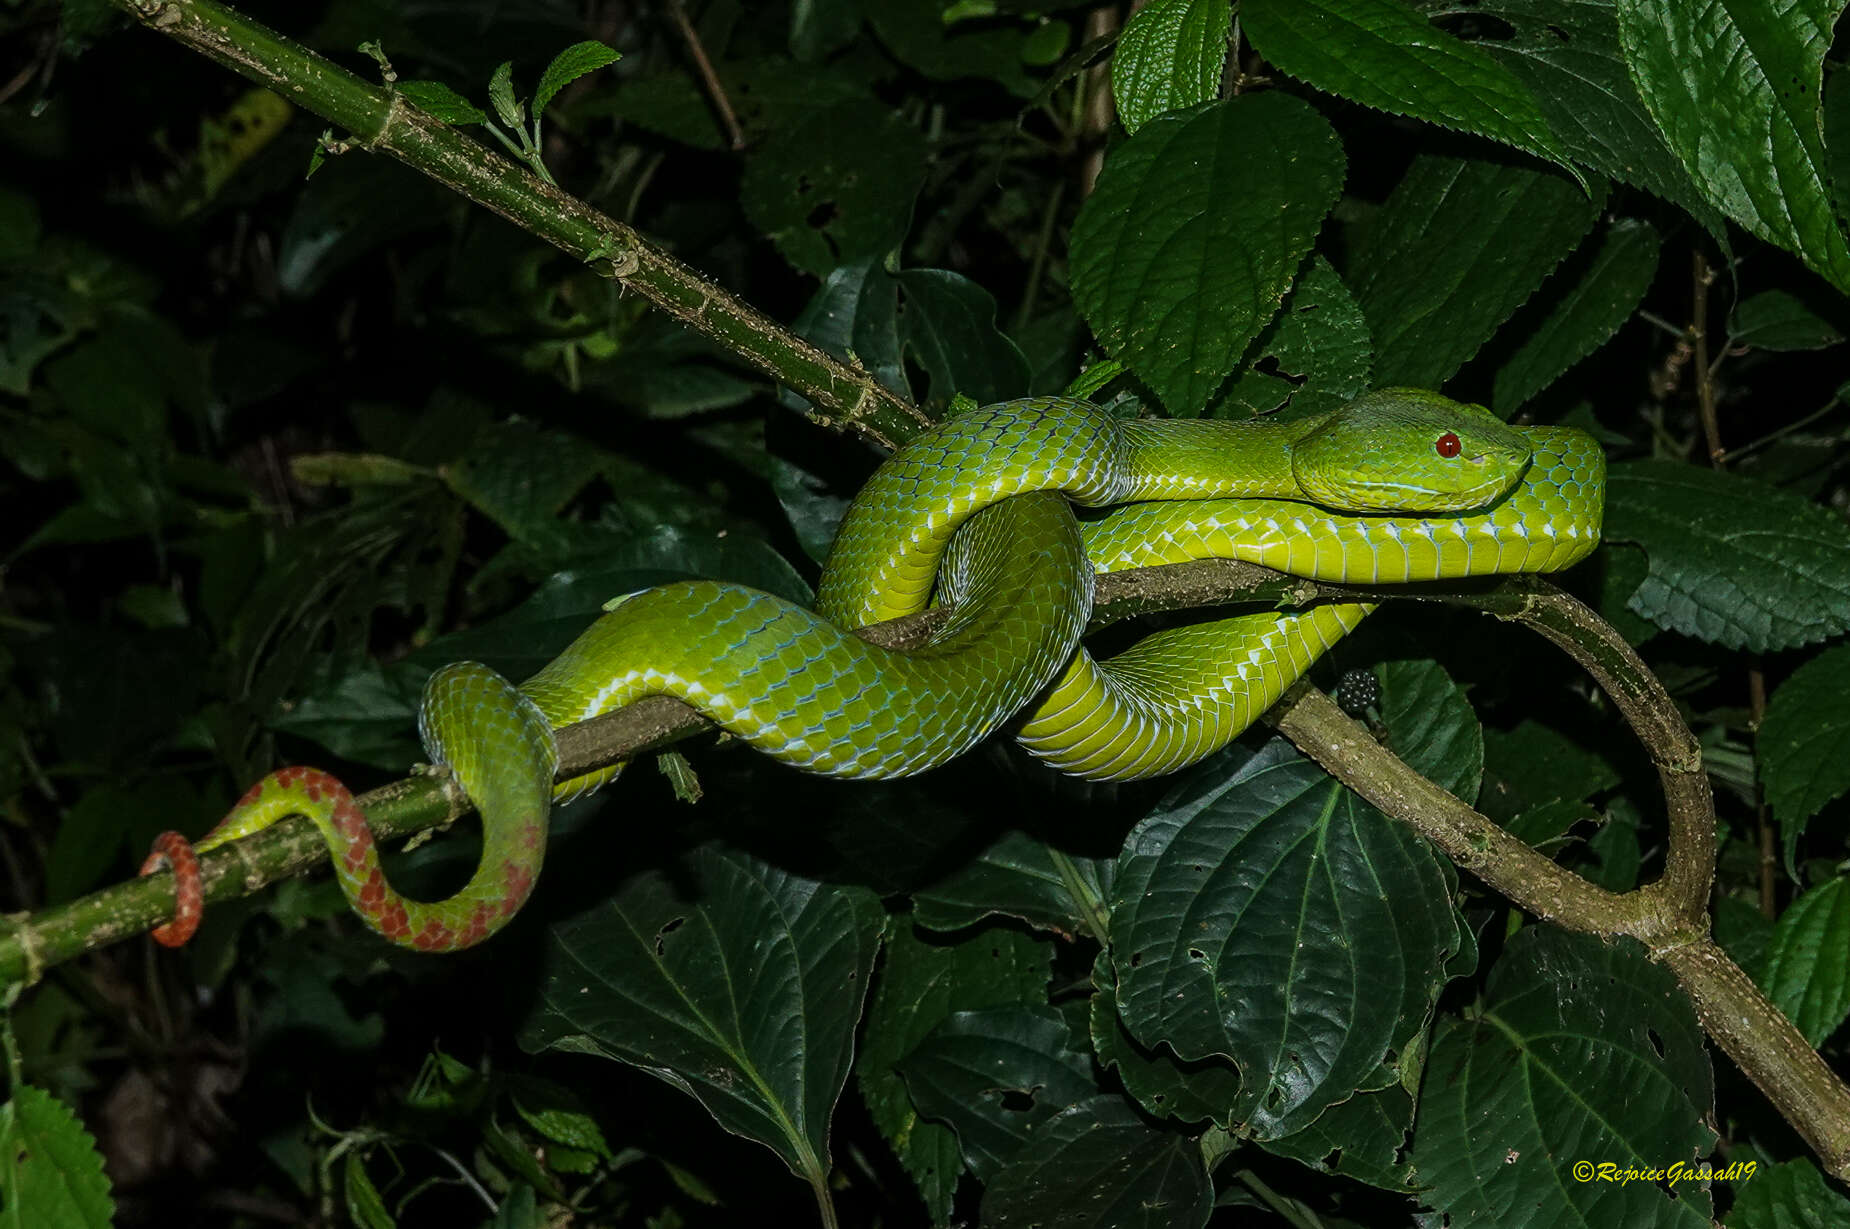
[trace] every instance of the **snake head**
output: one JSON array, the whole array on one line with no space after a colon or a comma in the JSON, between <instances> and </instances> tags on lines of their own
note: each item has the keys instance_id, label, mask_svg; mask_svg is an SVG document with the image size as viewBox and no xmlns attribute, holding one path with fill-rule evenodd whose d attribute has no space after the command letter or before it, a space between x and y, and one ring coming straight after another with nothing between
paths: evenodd
<instances>
[{"instance_id":1,"label":"snake head","mask_svg":"<svg viewBox=\"0 0 1850 1229\"><path fill-rule=\"evenodd\" d=\"M1291 445L1292 467L1296 480L1310 500L1334 510L1356 513L1472 512L1488 507L1516 487L1531 461L1532 451L1524 436L1483 407L1456 402L1425 389L1391 388L1366 393L1333 413Z\"/></svg>"}]
</instances>

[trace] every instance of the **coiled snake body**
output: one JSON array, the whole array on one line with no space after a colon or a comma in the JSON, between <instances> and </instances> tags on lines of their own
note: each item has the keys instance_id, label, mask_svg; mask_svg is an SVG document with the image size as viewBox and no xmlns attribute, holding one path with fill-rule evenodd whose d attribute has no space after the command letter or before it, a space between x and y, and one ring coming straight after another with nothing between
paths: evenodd
<instances>
[{"instance_id":1,"label":"coiled snake body","mask_svg":"<svg viewBox=\"0 0 1850 1229\"><path fill-rule=\"evenodd\" d=\"M608 780L615 768L556 783L553 730L652 694L676 695L758 750L808 771L843 777L898 777L947 762L1040 698L1017 732L1027 749L1064 771L1101 780L1168 773L1224 746L1372 608L1357 604L1242 615L1160 631L1104 664L1077 647L1091 608L1093 573L1210 557L1237 558L1318 580L1372 584L1566 568L1599 544L1605 461L1593 439L1576 429L1508 427L1485 410L1418 390L1387 389L1323 416L1294 422L1122 421L1073 398L1026 399L985 407L938 426L887 460L848 510L825 570L815 612L747 587L703 580L671 584L618 599L575 643L519 688L475 662L444 667L429 680L419 718L431 762L449 767L483 816L484 854L470 883L443 902L410 902L386 884L364 818L338 780L312 769L287 768L260 781L197 848L206 850L300 812L318 823L349 901L374 929L406 947L450 951L482 940L524 903L543 861L548 807ZM924 610L937 597L951 611L925 647L903 653L863 642L851 629ZM180 874L181 904L162 941L183 943L199 920L197 873ZM167 833L147 865L191 863L184 841ZM1127 505L1081 527L1069 506Z\"/></svg>"}]
</instances>

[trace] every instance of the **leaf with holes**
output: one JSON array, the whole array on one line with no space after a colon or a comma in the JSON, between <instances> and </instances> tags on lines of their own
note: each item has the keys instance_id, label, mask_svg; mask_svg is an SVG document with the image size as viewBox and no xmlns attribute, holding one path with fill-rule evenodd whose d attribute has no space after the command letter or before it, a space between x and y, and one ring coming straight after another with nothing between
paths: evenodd
<instances>
[{"instance_id":1,"label":"leaf with holes","mask_svg":"<svg viewBox=\"0 0 1850 1229\"><path fill-rule=\"evenodd\" d=\"M1015 1004L1046 1004L1052 944L1008 928L991 927L954 943L919 931L901 918L888 945L877 989L867 1017L863 1046L856 1065L858 1083L873 1120L919 1188L934 1224L949 1223L952 1197L964 1168L956 1135L947 1126L920 1118L895 1067L940 1023L955 1012Z\"/></svg>"},{"instance_id":2,"label":"leaf with holes","mask_svg":"<svg viewBox=\"0 0 1850 1229\"><path fill-rule=\"evenodd\" d=\"M1850 1016L1850 967L1846 967L1845 952L1850 950L1850 884L1840 876L1804 893L1780 914L1756 980L1816 1049Z\"/></svg>"},{"instance_id":3,"label":"leaf with holes","mask_svg":"<svg viewBox=\"0 0 1850 1229\"><path fill-rule=\"evenodd\" d=\"M41 1088L15 1083L11 1100L0 1106L0 1225L7 1229L106 1229L113 1221L114 1206L102 1159L91 1136L68 1107Z\"/></svg>"},{"instance_id":4,"label":"leaf with holes","mask_svg":"<svg viewBox=\"0 0 1850 1229\"><path fill-rule=\"evenodd\" d=\"M1277 91L1248 95L1153 119L1111 152L1096 187L1075 221L1071 237L1073 297L1108 352L1126 362L1157 391L1172 414L1198 414L1262 327L1275 315L1341 186L1345 161L1329 123L1307 104Z\"/></svg>"},{"instance_id":5,"label":"leaf with holes","mask_svg":"<svg viewBox=\"0 0 1850 1229\"><path fill-rule=\"evenodd\" d=\"M1366 321L1352 293L1323 256L1316 254L1293 286L1279 314L1265 328L1250 348L1247 365L1232 379L1209 413L1219 418L1279 412L1281 422L1339 408L1369 388L1373 349Z\"/></svg>"},{"instance_id":6,"label":"leaf with holes","mask_svg":"<svg viewBox=\"0 0 1850 1229\"><path fill-rule=\"evenodd\" d=\"M1313 1124L1291 1135L1260 1143L1267 1151L1293 1158L1324 1173L1338 1174L1385 1189L1414 1194L1424 1185L1416 1168L1406 1156L1406 1141L1414 1120L1414 1099L1404 1086L1395 1085L1377 1091L1362 1093L1325 1111Z\"/></svg>"},{"instance_id":7,"label":"leaf with holes","mask_svg":"<svg viewBox=\"0 0 1850 1229\"><path fill-rule=\"evenodd\" d=\"M1239 1072L1227 1059L1217 1056L1182 1063L1167 1047L1147 1048L1130 1035L1118 1013L1117 989L1108 953L1102 951L1095 962L1089 1023L1094 1050L1102 1064L1115 1073L1127 1091L1150 1115L1192 1125L1222 1119L1237 1098L1242 1083Z\"/></svg>"},{"instance_id":8,"label":"leaf with holes","mask_svg":"<svg viewBox=\"0 0 1850 1229\"><path fill-rule=\"evenodd\" d=\"M552 1049L606 1057L638 1066L698 1099L724 1128L764 1144L819 1190L828 1180L830 1115L849 1070L854 1034L885 919L873 892L808 881L738 854L707 846L693 853L684 873L645 872L628 880L608 901L550 930L536 1006L523 1026L520 1043L530 1052Z\"/></svg>"},{"instance_id":9,"label":"leaf with holes","mask_svg":"<svg viewBox=\"0 0 1850 1229\"><path fill-rule=\"evenodd\" d=\"M1629 938L1608 942L1539 925L1521 930L1504 949L1475 1018L1446 1020L1436 1030L1410 1159L1429 1188L1424 1198L1453 1224L1494 1224L1507 1229L1584 1225L1710 1229L1710 1193L1697 1182L1678 1183L1673 1197L1654 1183L1571 1180L1568 1167L1578 1161L1656 1168L1698 1163L1716 1143L1705 1119L1712 1103L1712 1076L1702 1033L1689 999L1669 972L1648 960L1642 948Z\"/></svg>"},{"instance_id":10,"label":"leaf with holes","mask_svg":"<svg viewBox=\"0 0 1850 1229\"><path fill-rule=\"evenodd\" d=\"M779 130L749 156L739 195L746 214L795 267L822 277L840 265L883 258L905 235L914 199L925 175L926 142L913 126L864 98L813 109Z\"/></svg>"},{"instance_id":11,"label":"leaf with holes","mask_svg":"<svg viewBox=\"0 0 1850 1229\"><path fill-rule=\"evenodd\" d=\"M1617 15L1628 64L1645 104L1669 144L1709 200L1747 230L1794 253L1841 290L1850 290L1850 251L1833 209L1821 125L1823 63L1844 0L1796 0L1783 4L1690 3L1686 0L1617 0Z\"/></svg>"},{"instance_id":12,"label":"leaf with holes","mask_svg":"<svg viewBox=\"0 0 1850 1229\"><path fill-rule=\"evenodd\" d=\"M1242 30L1264 58L1284 72L1362 105L1481 135L1565 165L1578 178L1527 86L1480 49L1447 34L1397 0L1243 0L1240 13Z\"/></svg>"},{"instance_id":13,"label":"leaf with holes","mask_svg":"<svg viewBox=\"0 0 1850 1229\"><path fill-rule=\"evenodd\" d=\"M1622 219L1607 230L1591 260L1576 275L1496 375L1491 407L1505 419L1576 364L1608 341L1638 308L1657 273L1660 241L1655 229L1639 219Z\"/></svg>"},{"instance_id":14,"label":"leaf with holes","mask_svg":"<svg viewBox=\"0 0 1850 1229\"><path fill-rule=\"evenodd\" d=\"M1520 307L1591 229L1605 198L1603 188L1590 196L1555 172L1484 160L1424 155L1415 160L1378 215L1349 276L1375 341L1376 384L1439 387Z\"/></svg>"},{"instance_id":15,"label":"leaf with holes","mask_svg":"<svg viewBox=\"0 0 1850 1229\"><path fill-rule=\"evenodd\" d=\"M1112 97L1127 133L1134 133L1143 123L1165 112L1188 108L1214 99L1218 93L1230 32L1231 0L1155 0L1131 15L1118 41L1112 59Z\"/></svg>"},{"instance_id":16,"label":"leaf with holes","mask_svg":"<svg viewBox=\"0 0 1850 1229\"><path fill-rule=\"evenodd\" d=\"M1608 478L1605 537L1644 547L1650 572L1629 599L1630 609L1661 627L1729 648L1763 652L1799 647L1850 630L1850 530L1841 516L1800 497L1732 473L1668 461L1633 461L1612 466Z\"/></svg>"},{"instance_id":17,"label":"leaf with holes","mask_svg":"<svg viewBox=\"0 0 1850 1229\"><path fill-rule=\"evenodd\" d=\"M1223 1055L1237 1065L1245 1084L1216 1120L1223 1127L1243 1126L1262 1139L1298 1131L1359 1089L1382 1087L1400 1078L1392 1064L1421 1031L1454 956L1468 944L1451 896L1455 882L1450 863L1277 739L1254 755L1237 748L1203 763L1130 833L1119 860L1111 918L1111 951L1121 1017L1129 1033L1145 1048L1165 1046L1185 1063Z\"/></svg>"},{"instance_id":18,"label":"leaf with holes","mask_svg":"<svg viewBox=\"0 0 1850 1229\"><path fill-rule=\"evenodd\" d=\"M920 1116L947 1124L956 1132L965 1163L978 1178L988 1181L1033 1137L1037 1125L1098 1093L1086 1055L1075 1051L1064 1018L1051 1006L1021 1006L955 1013L942 1020L897 1066Z\"/></svg>"}]
</instances>

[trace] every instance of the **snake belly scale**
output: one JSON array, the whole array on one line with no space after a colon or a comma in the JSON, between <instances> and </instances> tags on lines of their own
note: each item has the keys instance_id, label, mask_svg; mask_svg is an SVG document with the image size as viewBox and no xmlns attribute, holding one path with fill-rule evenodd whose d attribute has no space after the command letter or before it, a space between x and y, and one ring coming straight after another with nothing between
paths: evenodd
<instances>
[{"instance_id":1,"label":"snake belly scale","mask_svg":"<svg viewBox=\"0 0 1850 1229\"><path fill-rule=\"evenodd\" d=\"M1124 421L1074 398L1030 398L981 408L938 426L887 460L848 509L823 576L815 611L743 586L707 581L678 582L618 599L564 652L518 688L475 662L444 667L428 682L419 723L432 764L446 766L484 817L484 856L469 884L442 902L408 901L386 883L362 814L336 779L311 769L285 769L262 780L197 847L202 852L301 812L318 824L349 902L374 929L400 945L431 951L466 948L503 925L530 893L544 856L548 807L609 780L616 768L557 782L553 729L657 693L678 697L759 750L809 772L856 778L902 777L948 761L1033 704L1017 734L1030 751L1071 774L1122 779L1173 771L1226 745L1371 608L1352 604L1234 616L1158 632L1102 664L1080 648L1096 573L1209 557L1239 558L1321 581L1383 583L1568 567L1599 544L1605 459L1589 436L1569 428L1511 428L1483 409L1419 390L1387 389L1322 416L1290 422ZM936 599L951 611L925 646L904 653L863 642L853 629L924 610ZM155 937L183 943L199 921L196 887L170 924ZM191 856L180 837L164 834L144 871ZM1070 507L1126 505L1080 527Z\"/></svg>"}]
</instances>

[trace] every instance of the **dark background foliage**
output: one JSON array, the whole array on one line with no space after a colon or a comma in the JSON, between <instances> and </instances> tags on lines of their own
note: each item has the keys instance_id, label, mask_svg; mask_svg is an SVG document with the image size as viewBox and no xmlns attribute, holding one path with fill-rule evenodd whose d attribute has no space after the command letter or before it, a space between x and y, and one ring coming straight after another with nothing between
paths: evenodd
<instances>
[{"instance_id":1,"label":"dark background foliage","mask_svg":"<svg viewBox=\"0 0 1850 1229\"><path fill-rule=\"evenodd\" d=\"M809 425L771 382L569 258L388 160L345 152L302 178L324 126L94 1L8 0L0 26L0 798L8 907L36 910L129 876L157 830L202 831L248 783L279 762L317 762L362 787L390 780L418 758L411 707L432 664L475 655L518 677L553 655L605 598L683 574L730 578L805 598L839 506L879 460L869 447ZM584 1224L696 1225L814 1214L814 1197L767 1148L722 1130L692 1098L630 1065L542 1051L548 931L646 880L691 890L700 846L884 900L890 949L977 944L1041 999L1042 1018L1008 1027L1074 1044L1067 1077L1119 1101L1098 1116L1147 1165L1193 1155L1200 1129L1147 1126L1085 1051L1095 960L1070 899L1039 907L1002 832L1102 874L1172 783L1096 789L1052 778L1005 747L900 786L818 784L710 740L688 750L701 801L689 807L686 765L635 764L617 787L558 816L549 868L531 907L489 946L438 960L396 953L361 934L324 878L214 908L198 944L175 957L133 941L53 970L12 1008L20 1075L76 1108L104 1156L122 1224L390 1223L535 1223L569 1205ZM687 5L744 138L736 151L669 4L617 1L339 0L244 7L373 80L361 41L378 40L401 79L443 80L480 104L498 63L529 84L563 46L596 38L624 59L565 88L545 118L544 161L559 183L761 308L902 381L923 407L1062 390L1098 352L1075 300L1068 241L1103 154L1127 139L1090 109L1098 78L1075 52L1118 17L1088 3L968 5L957 22L932 3ZM1730 470L1841 516L1845 498L1843 297L1790 255L1726 225L1704 200L1598 177L1588 192L1509 146L1392 115L1360 91L1317 90L1239 40L1223 85L1299 99L1338 132L1347 172L1315 251L1370 310L1417 281L1418 242L1394 243L1426 175L1536 174L1543 223L1577 229L1530 274L1522 235L1499 235L1459 188L1457 229L1435 251L1493 245L1463 276L1502 329L1423 372L1454 318L1393 353L1401 320L1372 313L1376 373L1600 432L1613 459L1707 463L1697 401L1708 377ZM1757 769L1750 671L1816 745L1804 762L1842 762L1844 655L1808 635L1712 633L1639 605L1646 552L1617 545L1566 580L1645 650L1704 742L1724 824L1717 933L1828 1048L1845 1015L1842 768ZM1619 720L1535 638L1468 613L1408 604L1373 620L1318 676L1379 666L1388 734L1440 720L1480 744L1447 779L1440 760L1415 761L1493 816L1614 890L1651 879L1663 859L1654 779ZM1225 1214L1283 1224L1410 1224L1415 1203L1365 1174L1357 1181L1243 1144L1216 1174ZM921 1198L858 1086L833 1112L834 1197L844 1223L918 1224L977 1213L978 1184ZM1804 1147L1727 1064L1716 1066L1716 1126L1739 1155L1785 1161ZM1447 1022L1483 997L1519 922L1501 899L1468 887L1463 911L1481 955L1438 1005ZM1264 333L1208 411L1267 409L1328 371L1277 357ZM1523 347L1610 294L1613 337L1561 375ZM1522 36L1535 5L1425 5L1439 30L1488 45ZM472 837L456 832L393 863L409 891L437 895L466 877ZM1740 564L1776 593L1782 568L1838 584L1837 548ZM1652 547L1727 500L1695 490L1629 539ZM1034 1189L1018 1170L984 1169L963 1123L964 1158L994 1190ZM1150 372L1112 385L1150 402L1177 386ZM1763 881L1761 831L1776 822L1786 857ZM1694 370L1690 323L1709 326L1712 378ZM1701 322L1693 314L1697 262L1716 272ZM1673 581L1709 574L1653 549ZM1826 138L1847 109L1827 89ZM1807 898L1811 930L1780 920ZM910 1047L865 1038L890 1063Z\"/></svg>"}]
</instances>

